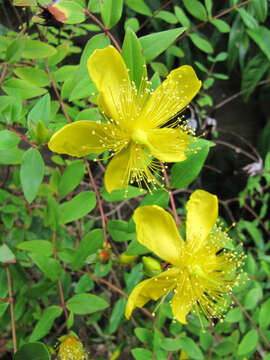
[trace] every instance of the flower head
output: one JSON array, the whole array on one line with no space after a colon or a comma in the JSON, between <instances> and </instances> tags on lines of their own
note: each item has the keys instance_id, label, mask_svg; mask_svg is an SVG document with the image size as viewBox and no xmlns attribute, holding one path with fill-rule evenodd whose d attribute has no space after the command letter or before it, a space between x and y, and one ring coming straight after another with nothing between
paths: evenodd
<instances>
[{"instance_id":1,"label":"flower head","mask_svg":"<svg viewBox=\"0 0 270 360\"><path fill-rule=\"evenodd\" d=\"M166 162L178 162L186 159L186 152L190 142L190 136L186 130L178 126L179 118L167 127L163 126L177 116L189 103L197 93L201 84L191 66L182 66L172 71L165 80L154 92L150 90L150 85L146 78L142 79L139 89L130 81L127 68L119 52L112 45L100 50L95 50L88 60L88 67L89 73L99 92L98 99L98 105L104 117L104 122L95 122L87 120L74 122L65 126L53 135L49 143L49 147L52 151L79 157L94 153L98 153L108 150L112 153L113 158L107 167L105 174L105 187L109 193L113 190L125 188L129 182L137 182L141 187L144 183L149 189L149 183L155 185L158 181L156 177L160 168L160 164L156 159Z\"/></svg>"},{"instance_id":2,"label":"flower head","mask_svg":"<svg viewBox=\"0 0 270 360\"><path fill-rule=\"evenodd\" d=\"M61 343L59 347L59 350L57 358L59 360L86 360L88 359L88 355L86 351L84 349L82 344L75 336L71 335L66 335L61 338Z\"/></svg>"},{"instance_id":3,"label":"flower head","mask_svg":"<svg viewBox=\"0 0 270 360\"><path fill-rule=\"evenodd\" d=\"M218 202L216 196L202 190L197 190L191 196L187 204L186 239L182 239L171 215L159 206L144 206L135 210L134 217L138 241L163 259L171 264L167 270L156 276L141 282L134 288L129 297L126 308L126 317L129 318L135 307L142 307L151 299L156 300L172 291L174 292L171 302L172 311L176 319L186 325L186 316L193 309L199 314L201 309L207 318L221 318L224 307L224 296L232 292L232 288L236 283L239 276L236 270L241 266L244 255L225 248L230 240L226 232L222 231L216 224L218 213Z\"/></svg>"}]
</instances>

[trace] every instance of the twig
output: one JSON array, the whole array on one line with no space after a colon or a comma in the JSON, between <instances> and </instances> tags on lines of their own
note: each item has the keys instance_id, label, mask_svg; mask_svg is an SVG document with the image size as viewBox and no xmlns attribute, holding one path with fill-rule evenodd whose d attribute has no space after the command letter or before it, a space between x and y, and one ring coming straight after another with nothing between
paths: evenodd
<instances>
[{"instance_id":1,"label":"twig","mask_svg":"<svg viewBox=\"0 0 270 360\"><path fill-rule=\"evenodd\" d=\"M51 83L55 93L57 97L62 110L69 124L70 122L71 124L71 120L68 113L67 112L65 108L65 105L57 88L56 83L49 69L48 63L46 58L44 58L45 68Z\"/></svg>"},{"instance_id":2,"label":"twig","mask_svg":"<svg viewBox=\"0 0 270 360\"><path fill-rule=\"evenodd\" d=\"M258 83L251 86L240 91L233 95L228 98L227 98L219 103L213 107L213 111L214 110L218 109L222 107L229 102L230 102L236 98L240 96L251 89L256 87L262 85L269 83L270 83L270 79L266 79L268 80L263 80L259 82Z\"/></svg>"},{"instance_id":3,"label":"twig","mask_svg":"<svg viewBox=\"0 0 270 360\"><path fill-rule=\"evenodd\" d=\"M4 79L6 73L8 69L8 64L5 63L3 66L3 68L0 78L0 86L1 86Z\"/></svg>"},{"instance_id":4,"label":"twig","mask_svg":"<svg viewBox=\"0 0 270 360\"><path fill-rule=\"evenodd\" d=\"M10 272L9 265L6 265L6 269L8 282L9 302L10 307L11 321L12 334L13 342L14 353L16 353L17 349L17 348L16 327L14 311L14 303L12 285L12 278Z\"/></svg>"},{"instance_id":5,"label":"twig","mask_svg":"<svg viewBox=\"0 0 270 360\"><path fill-rule=\"evenodd\" d=\"M105 244L107 247L108 243L108 238L106 228L106 217L105 217L101 199L97 186L96 186L94 178L92 174L88 160L85 157L84 160L88 173L89 177L95 193L97 199L98 205L99 210L101 218L103 233L104 231L104 238Z\"/></svg>"},{"instance_id":6,"label":"twig","mask_svg":"<svg viewBox=\"0 0 270 360\"><path fill-rule=\"evenodd\" d=\"M176 207L172 190L171 190L168 177L166 170L166 169L163 163L161 161L162 171L164 175L165 182L167 190L168 190L171 204L174 217L177 228L181 227L180 226L180 220L178 216Z\"/></svg>"},{"instance_id":7,"label":"twig","mask_svg":"<svg viewBox=\"0 0 270 360\"><path fill-rule=\"evenodd\" d=\"M110 32L108 28L104 26L102 22L94 15L87 9L84 10L85 14L86 14L93 20L97 23L104 32L112 41L115 46L120 53L122 51L120 46L117 41L114 37Z\"/></svg>"},{"instance_id":8,"label":"twig","mask_svg":"<svg viewBox=\"0 0 270 360\"><path fill-rule=\"evenodd\" d=\"M63 310L65 315L66 320L67 322L69 317L68 313L64 297L63 290L62 286L61 281L59 278L57 281L60 298L62 307ZM53 251L54 255L54 259L57 260L56 242L56 231L53 231L52 238Z\"/></svg>"},{"instance_id":9,"label":"twig","mask_svg":"<svg viewBox=\"0 0 270 360\"><path fill-rule=\"evenodd\" d=\"M213 19L217 19L227 14L232 11L237 9L251 2L253 0L247 0L239 4L237 4L228 9L223 11L217 15L193 27L189 30L185 32L177 38L175 42L178 41L187 36L191 33L202 27L208 23Z\"/></svg>"},{"instance_id":10,"label":"twig","mask_svg":"<svg viewBox=\"0 0 270 360\"><path fill-rule=\"evenodd\" d=\"M138 32L154 18L158 15L158 13L164 9L169 6L169 4L173 2L175 0L168 0L170 1L166 1L168 2L166 3L159 9L154 12L152 16L148 17L142 24L136 32L136 33Z\"/></svg>"},{"instance_id":11,"label":"twig","mask_svg":"<svg viewBox=\"0 0 270 360\"><path fill-rule=\"evenodd\" d=\"M247 157L256 162L259 160L251 154L240 148L234 145L224 141L220 140L215 140L215 143L221 145L232 148L236 153L241 153L245 155Z\"/></svg>"},{"instance_id":12,"label":"twig","mask_svg":"<svg viewBox=\"0 0 270 360\"><path fill-rule=\"evenodd\" d=\"M246 310L238 300L234 294L232 294L232 296L235 302L239 307L243 313L250 322L254 327L258 333L264 341L266 345L270 348L270 343L261 330L257 325L256 323L248 313Z\"/></svg>"}]
</instances>

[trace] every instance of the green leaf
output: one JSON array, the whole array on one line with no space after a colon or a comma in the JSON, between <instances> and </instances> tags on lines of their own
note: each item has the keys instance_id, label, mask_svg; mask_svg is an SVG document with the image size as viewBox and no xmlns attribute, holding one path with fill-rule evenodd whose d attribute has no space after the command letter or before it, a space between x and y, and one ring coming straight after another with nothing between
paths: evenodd
<instances>
[{"instance_id":1,"label":"green leaf","mask_svg":"<svg viewBox=\"0 0 270 360\"><path fill-rule=\"evenodd\" d=\"M235 352L236 345L231 341L227 341L225 340L219 344L214 348L214 352L220 356L225 356L227 355Z\"/></svg>"},{"instance_id":2,"label":"green leaf","mask_svg":"<svg viewBox=\"0 0 270 360\"><path fill-rule=\"evenodd\" d=\"M191 15L200 20L205 21L207 20L207 14L205 9L202 3L201 3L197 0L183 0L184 5L186 9Z\"/></svg>"},{"instance_id":3,"label":"green leaf","mask_svg":"<svg viewBox=\"0 0 270 360\"><path fill-rule=\"evenodd\" d=\"M88 256L93 254L97 252L102 247L104 240L104 234L102 230L100 229L94 229L94 230L90 232L82 238L77 249L76 250L72 263L72 270L77 270L83 266Z\"/></svg>"},{"instance_id":4,"label":"green leaf","mask_svg":"<svg viewBox=\"0 0 270 360\"><path fill-rule=\"evenodd\" d=\"M113 334L118 328L122 321L124 317L126 304L126 299L124 298L120 298L115 304L112 311L109 321L109 324L108 329L106 333L108 332L108 334Z\"/></svg>"},{"instance_id":5,"label":"green leaf","mask_svg":"<svg viewBox=\"0 0 270 360\"><path fill-rule=\"evenodd\" d=\"M14 73L23 80L27 81L35 86L40 87L48 86L50 84L50 80L46 72L43 70L37 68L29 67L22 67L14 69Z\"/></svg>"},{"instance_id":6,"label":"green leaf","mask_svg":"<svg viewBox=\"0 0 270 360\"><path fill-rule=\"evenodd\" d=\"M147 63L153 60L170 46L186 29L187 28L181 27L164 31L155 33L139 38L144 54Z\"/></svg>"},{"instance_id":7,"label":"green leaf","mask_svg":"<svg viewBox=\"0 0 270 360\"><path fill-rule=\"evenodd\" d=\"M63 175L61 177L59 184L59 195L60 197L64 197L68 194L78 186L82 180L84 176L85 166L84 162L81 160L76 160L67 166L67 167L64 171Z\"/></svg>"},{"instance_id":8,"label":"green leaf","mask_svg":"<svg viewBox=\"0 0 270 360\"><path fill-rule=\"evenodd\" d=\"M58 280L61 275L62 271L62 269L60 265L57 260L54 259L41 254L33 253L30 256L35 263L40 269L44 274L47 277L53 281L54 281Z\"/></svg>"},{"instance_id":9,"label":"green leaf","mask_svg":"<svg viewBox=\"0 0 270 360\"><path fill-rule=\"evenodd\" d=\"M190 145L190 150L187 154L187 160L174 164L171 170L171 181L170 186L173 188L185 188L197 177L201 170L208 155L209 148L214 144L204 139L198 139L197 141L193 141Z\"/></svg>"},{"instance_id":10,"label":"green leaf","mask_svg":"<svg viewBox=\"0 0 270 360\"><path fill-rule=\"evenodd\" d=\"M14 358L13 360L25 360L29 359L42 360L50 360L51 358L50 354L47 348L43 343L39 342L31 342L33 343L28 343L21 346L19 350L15 353Z\"/></svg>"},{"instance_id":11,"label":"green leaf","mask_svg":"<svg viewBox=\"0 0 270 360\"><path fill-rule=\"evenodd\" d=\"M14 165L19 164L22 162L23 154L24 156L24 151L21 150L16 148L12 148L4 151L0 151L0 164L7 165Z\"/></svg>"},{"instance_id":12,"label":"green leaf","mask_svg":"<svg viewBox=\"0 0 270 360\"><path fill-rule=\"evenodd\" d=\"M255 287L248 291L248 292L245 297L244 304L245 308L248 310L255 309L259 301L260 300L261 300L263 296L262 291L259 285L256 287Z\"/></svg>"},{"instance_id":13,"label":"green leaf","mask_svg":"<svg viewBox=\"0 0 270 360\"><path fill-rule=\"evenodd\" d=\"M251 330L247 333L245 335L240 343L237 351L237 355L240 356L244 355L253 351L256 350L258 342L258 334L256 330L254 329L252 330Z\"/></svg>"},{"instance_id":14,"label":"green leaf","mask_svg":"<svg viewBox=\"0 0 270 360\"><path fill-rule=\"evenodd\" d=\"M156 18L162 19L164 21L170 24L176 24L178 21L177 17L175 15L168 11L161 10L156 16Z\"/></svg>"},{"instance_id":15,"label":"green leaf","mask_svg":"<svg viewBox=\"0 0 270 360\"><path fill-rule=\"evenodd\" d=\"M40 339L47 335L50 331L54 322L55 319L59 317L62 313L63 310L62 310L60 306L52 305L47 308L42 314L39 320L35 326L33 331L31 335L30 336L29 341L32 342Z\"/></svg>"},{"instance_id":16,"label":"green leaf","mask_svg":"<svg viewBox=\"0 0 270 360\"><path fill-rule=\"evenodd\" d=\"M263 22L265 21L267 17L268 7L267 0L254 0L249 4L254 8L255 12L255 15L257 19L259 22Z\"/></svg>"},{"instance_id":17,"label":"green leaf","mask_svg":"<svg viewBox=\"0 0 270 360\"><path fill-rule=\"evenodd\" d=\"M128 28L131 28L134 32L138 31L138 30L140 26L139 22L136 17L135 19L133 16L133 18L129 18L125 21L124 28L126 32Z\"/></svg>"},{"instance_id":18,"label":"green leaf","mask_svg":"<svg viewBox=\"0 0 270 360\"><path fill-rule=\"evenodd\" d=\"M138 339L144 344L151 348L152 347L153 339L153 333L148 329L140 327L136 327L134 331Z\"/></svg>"},{"instance_id":19,"label":"green leaf","mask_svg":"<svg viewBox=\"0 0 270 360\"><path fill-rule=\"evenodd\" d=\"M37 194L39 187L42 182L44 174L44 162L38 150L33 148L29 148L24 154L20 171L20 178L25 198L30 204L34 200Z\"/></svg>"},{"instance_id":20,"label":"green leaf","mask_svg":"<svg viewBox=\"0 0 270 360\"><path fill-rule=\"evenodd\" d=\"M253 40L257 44L267 57L270 62L270 30L263 26L258 26L257 28L253 29L248 29L247 32L248 34Z\"/></svg>"},{"instance_id":21,"label":"green leaf","mask_svg":"<svg viewBox=\"0 0 270 360\"><path fill-rule=\"evenodd\" d=\"M15 256L8 246L5 244L1 246L0 247L0 262L2 263L6 263L11 262L15 260Z\"/></svg>"},{"instance_id":22,"label":"green leaf","mask_svg":"<svg viewBox=\"0 0 270 360\"><path fill-rule=\"evenodd\" d=\"M79 280L76 284L74 290L75 293L82 293L90 291L94 288L94 282L92 278L90 278L88 274L83 274L85 275L81 276Z\"/></svg>"},{"instance_id":23,"label":"green leaf","mask_svg":"<svg viewBox=\"0 0 270 360\"><path fill-rule=\"evenodd\" d=\"M75 313L73 314L83 315L95 313L102 310L106 309L109 305L107 301L100 297L95 295L84 293L79 294L75 295L68 300L66 305L67 305L68 310L69 310Z\"/></svg>"},{"instance_id":24,"label":"green leaf","mask_svg":"<svg viewBox=\"0 0 270 360\"><path fill-rule=\"evenodd\" d=\"M208 54L212 54L214 50L210 42L201 36L195 33L191 33L190 35L189 33L189 38L190 38L194 45L202 51Z\"/></svg>"},{"instance_id":25,"label":"green leaf","mask_svg":"<svg viewBox=\"0 0 270 360\"><path fill-rule=\"evenodd\" d=\"M146 190L144 190L130 185L125 188L126 189L112 191L111 193L108 193L104 187L101 188L100 194L103 199L109 202L117 202L129 199L143 195L147 193Z\"/></svg>"},{"instance_id":26,"label":"green leaf","mask_svg":"<svg viewBox=\"0 0 270 360\"><path fill-rule=\"evenodd\" d=\"M28 99L42 95L47 92L47 90L33 85L27 81L15 78L9 78L11 79L5 81L2 86L4 91L9 95L14 96L14 95L18 96L22 99Z\"/></svg>"},{"instance_id":27,"label":"green leaf","mask_svg":"<svg viewBox=\"0 0 270 360\"><path fill-rule=\"evenodd\" d=\"M237 308L231 309L227 314L225 318L225 321L231 323L240 322L243 318L243 314L240 308L238 306Z\"/></svg>"},{"instance_id":28,"label":"green leaf","mask_svg":"<svg viewBox=\"0 0 270 360\"><path fill-rule=\"evenodd\" d=\"M151 352L148 350L141 348L135 348L131 350L132 355L133 355L136 360L151 360L153 359L152 352Z\"/></svg>"},{"instance_id":29,"label":"green leaf","mask_svg":"<svg viewBox=\"0 0 270 360\"><path fill-rule=\"evenodd\" d=\"M190 21L182 9L183 8L181 8L177 6L175 6L174 9L176 16L178 19L181 25L188 28L191 24Z\"/></svg>"},{"instance_id":30,"label":"green leaf","mask_svg":"<svg viewBox=\"0 0 270 360\"><path fill-rule=\"evenodd\" d=\"M9 64L13 64L19 61L22 56L23 51L25 47L25 43L27 42L25 37L21 37L11 42L6 51L6 60Z\"/></svg>"},{"instance_id":31,"label":"green leaf","mask_svg":"<svg viewBox=\"0 0 270 360\"><path fill-rule=\"evenodd\" d=\"M238 8L237 11L239 12L242 19L245 25L250 29L256 29L258 27L258 23L257 21L249 12L242 8Z\"/></svg>"},{"instance_id":32,"label":"green leaf","mask_svg":"<svg viewBox=\"0 0 270 360\"><path fill-rule=\"evenodd\" d=\"M212 15L212 10L213 4L212 0L204 0L208 15L210 18Z\"/></svg>"},{"instance_id":33,"label":"green leaf","mask_svg":"<svg viewBox=\"0 0 270 360\"><path fill-rule=\"evenodd\" d=\"M80 111L77 115L75 121L83 120L87 120L94 121L101 120L102 118L101 114L100 113L98 108L96 107L92 108L91 108Z\"/></svg>"},{"instance_id":34,"label":"green leaf","mask_svg":"<svg viewBox=\"0 0 270 360\"><path fill-rule=\"evenodd\" d=\"M48 241L44 240L28 240L30 241L25 241L18 244L17 247L18 249L22 250L31 251L29 252L40 254L40 255L51 256L53 253L52 243Z\"/></svg>"},{"instance_id":35,"label":"green leaf","mask_svg":"<svg viewBox=\"0 0 270 360\"><path fill-rule=\"evenodd\" d=\"M121 220L110 220L107 224L107 229L114 241L119 242L132 240L136 239L136 235L135 231L131 232L129 230L129 223L125 221Z\"/></svg>"},{"instance_id":36,"label":"green leaf","mask_svg":"<svg viewBox=\"0 0 270 360\"><path fill-rule=\"evenodd\" d=\"M71 200L63 203L59 206L60 210L60 218L59 220L60 224L65 224L69 222L71 222L80 218L84 216L94 209L96 205L96 199L95 195L93 191L85 191L77 195Z\"/></svg>"},{"instance_id":37,"label":"green leaf","mask_svg":"<svg viewBox=\"0 0 270 360\"><path fill-rule=\"evenodd\" d=\"M166 191L162 189L157 189L159 190L155 190L151 193L147 194L140 204L140 206L151 205L157 205L162 207L165 208L168 206L169 200L169 193Z\"/></svg>"},{"instance_id":38,"label":"green leaf","mask_svg":"<svg viewBox=\"0 0 270 360\"><path fill-rule=\"evenodd\" d=\"M211 19L211 21L210 21L219 31L219 32L223 33L227 33L230 32L230 26L224 21L220 19Z\"/></svg>"},{"instance_id":39,"label":"green leaf","mask_svg":"<svg viewBox=\"0 0 270 360\"><path fill-rule=\"evenodd\" d=\"M138 13L141 14L148 16L151 16L152 14L151 10L150 9L145 3L143 0L126 0L126 5L133 10Z\"/></svg>"},{"instance_id":40,"label":"green leaf","mask_svg":"<svg viewBox=\"0 0 270 360\"><path fill-rule=\"evenodd\" d=\"M27 39L23 52L23 57L29 59L39 59L47 57L49 57L56 54L56 49L52 46L44 42L39 41L37 40L33 40Z\"/></svg>"},{"instance_id":41,"label":"green leaf","mask_svg":"<svg viewBox=\"0 0 270 360\"><path fill-rule=\"evenodd\" d=\"M161 345L162 349L163 349L167 351L178 351L181 347L182 346L179 337L178 339L164 338L162 341Z\"/></svg>"},{"instance_id":42,"label":"green leaf","mask_svg":"<svg viewBox=\"0 0 270 360\"><path fill-rule=\"evenodd\" d=\"M20 142L20 138L19 135L11 131L6 130L2 130L1 132L0 130L0 150L6 150L12 148L13 148Z\"/></svg>"},{"instance_id":43,"label":"green leaf","mask_svg":"<svg viewBox=\"0 0 270 360\"><path fill-rule=\"evenodd\" d=\"M259 315L259 324L260 328L266 329L269 326L270 322L270 315L269 317L270 311L270 299L269 299L263 303L260 308Z\"/></svg>"},{"instance_id":44,"label":"green leaf","mask_svg":"<svg viewBox=\"0 0 270 360\"><path fill-rule=\"evenodd\" d=\"M66 18L63 23L70 24L78 24L84 21L85 20L84 9L79 3L75 1L63 0L61 2L57 3L54 4L54 8L55 8L63 12L66 17Z\"/></svg>"},{"instance_id":45,"label":"green leaf","mask_svg":"<svg viewBox=\"0 0 270 360\"><path fill-rule=\"evenodd\" d=\"M129 72L130 79L135 82L137 89L139 89L142 79L142 78L146 76L145 60L142 54L142 47L140 42L131 28L127 28L123 44L122 51L122 55L127 67L130 71Z\"/></svg>"},{"instance_id":46,"label":"green leaf","mask_svg":"<svg viewBox=\"0 0 270 360\"><path fill-rule=\"evenodd\" d=\"M34 106L29 113L27 118L28 126L31 130L31 123L37 124L40 119L43 122L45 126L49 125L50 116L51 112L51 103L50 94L46 94L36 102Z\"/></svg>"},{"instance_id":47,"label":"green leaf","mask_svg":"<svg viewBox=\"0 0 270 360\"><path fill-rule=\"evenodd\" d=\"M126 250L125 254L129 256L138 255L143 255L149 253L149 249L144 246L141 244L135 239L133 240L132 240L128 246L127 250Z\"/></svg>"},{"instance_id":48,"label":"green leaf","mask_svg":"<svg viewBox=\"0 0 270 360\"><path fill-rule=\"evenodd\" d=\"M104 26L105 25L110 30L113 26L117 24L121 17L123 8L123 0L113 1L115 0L104 0L101 4L101 14Z\"/></svg>"},{"instance_id":49,"label":"green leaf","mask_svg":"<svg viewBox=\"0 0 270 360\"><path fill-rule=\"evenodd\" d=\"M72 101L80 99L85 97L89 97L91 93L95 88L89 76L87 66L87 62L90 55L97 49L102 49L110 44L109 38L103 34L99 34L94 36L89 40L84 48L80 61L79 67L76 74L73 79L71 85L72 90L69 96L69 100Z\"/></svg>"},{"instance_id":50,"label":"green leaf","mask_svg":"<svg viewBox=\"0 0 270 360\"><path fill-rule=\"evenodd\" d=\"M71 51L71 47L66 41L65 43L58 46L56 48L57 53L48 58L48 65L50 66L55 65L62 61Z\"/></svg>"},{"instance_id":51,"label":"green leaf","mask_svg":"<svg viewBox=\"0 0 270 360\"><path fill-rule=\"evenodd\" d=\"M187 354L193 359L198 360L204 360L204 358L203 354L200 349L196 344L191 338L184 337L180 337L179 340L182 350Z\"/></svg>"},{"instance_id":52,"label":"green leaf","mask_svg":"<svg viewBox=\"0 0 270 360\"><path fill-rule=\"evenodd\" d=\"M250 60L245 67L243 71L242 78L241 88L242 90L247 89L251 87L250 89L246 91L243 95L244 100L247 101L250 95L254 92L256 85L262 78L266 72L269 68L269 60L261 53L259 53Z\"/></svg>"}]
</instances>

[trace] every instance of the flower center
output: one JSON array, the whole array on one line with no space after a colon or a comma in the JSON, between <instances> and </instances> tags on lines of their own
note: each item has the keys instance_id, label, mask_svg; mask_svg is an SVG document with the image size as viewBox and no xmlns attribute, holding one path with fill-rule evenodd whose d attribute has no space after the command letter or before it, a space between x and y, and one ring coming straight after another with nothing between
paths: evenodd
<instances>
[{"instance_id":1,"label":"flower center","mask_svg":"<svg viewBox=\"0 0 270 360\"><path fill-rule=\"evenodd\" d=\"M144 131L140 129L136 129L133 133L132 135L132 139L133 141L142 145L146 145L149 146L148 140L147 137L147 133Z\"/></svg>"},{"instance_id":2,"label":"flower center","mask_svg":"<svg viewBox=\"0 0 270 360\"><path fill-rule=\"evenodd\" d=\"M219 285L219 283L210 276L204 272L202 268L198 265L196 264L188 266L188 269L191 275L194 275L202 278L206 280L215 285Z\"/></svg>"}]
</instances>

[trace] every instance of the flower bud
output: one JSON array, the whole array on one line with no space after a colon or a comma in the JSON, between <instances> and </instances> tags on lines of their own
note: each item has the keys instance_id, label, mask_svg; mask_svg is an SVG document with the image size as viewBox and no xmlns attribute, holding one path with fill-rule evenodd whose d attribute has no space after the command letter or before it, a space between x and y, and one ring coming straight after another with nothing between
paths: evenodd
<instances>
[{"instance_id":1,"label":"flower bud","mask_svg":"<svg viewBox=\"0 0 270 360\"><path fill-rule=\"evenodd\" d=\"M39 145L45 143L49 140L50 136L48 131L44 124L41 120L39 120L36 125L34 132L35 136L35 140Z\"/></svg>"},{"instance_id":2,"label":"flower bud","mask_svg":"<svg viewBox=\"0 0 270 360\"><path fill-rule=\"evenodd\" d=\"M98 260L102 263L107 263L109 261L111 254L111 253L110 249L106 248L107 249L103 249L98 252L97 255Z\"/></svg>"},{"instance_id":3,"label":"flower bud","mask_svg":"<svg viewBox=\"0 0 270 360\"><path fill-rule=\"evenodd\" d=\"M131 264L137 260L138 256L131 256L125 254L125 253L121 253L123 254L120 254L119 258L117 259L119 259L119 263L122 264L126 265Z\"/></svg>"},{"instance_id":4,"label":"flower bud","mask_svg":"<svg viewBox=\"0 0 270 360\"><path fill-rule=\"evenodd\" d=\"M82 344L75 336L71 335L66 335L60 338L61 343L59 347L58 355L57 356L57 360L86 360L88 359L88 355L86 351L84 349Z\"/></svg>"},{"instance_id":5,"label":"flower bud","mask_svg":"<svg viewBox=\"0 0 270 360\"><path fill-rule=\"evenodd\" d=\"M151 277L159 274L162 272L162 268L158 260L154 259L155 258L143 256L142 259L143 264L145 273L146 275Z\"/></svg>"}]
</instances>

